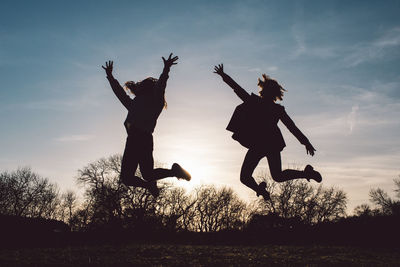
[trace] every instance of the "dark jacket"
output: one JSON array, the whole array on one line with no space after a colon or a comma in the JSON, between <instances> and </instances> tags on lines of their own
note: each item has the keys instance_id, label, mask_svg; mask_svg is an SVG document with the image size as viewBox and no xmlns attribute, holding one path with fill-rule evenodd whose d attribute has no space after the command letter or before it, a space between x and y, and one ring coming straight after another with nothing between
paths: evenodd
<instances>
[{"instance_id":1,"label":"dark jacket","mask_svg":"<svg viewBox=\"0 0 400 267\"><path fill-rule=\"evenodd\" d=\"M244 102L237 106L226 129L229 131L233 132L232 138L247 148L261 150L266 152L275 151L282 151L286 145L281 132L277 124L281 120L293 135L304 145L310 143L304 135L296 126L286 112L284 107L273 102L269 102L265 101L260 97L254 94L249 95L246 91L237 84L232 78L225 74L223 75L223 79Z\"/></svg>"},{"instance_id":2,"label":"dark jacket","mask_svg":"<svg viewBox=\"0 0 400 267\"><path fill-rule=\"evenodd\" d=\"M135 97L134 100L130 98L117 80L112 77L107 77L115 94L121 102L128 110L128 114L124 124L128 134L133 129L138 129L147 133L153 133L156 125L157 120L164 106L164 97L167 79L168 79L168 70L164 69L155 86L151 89L152 91Z\"/></svg>"}]
</instances>

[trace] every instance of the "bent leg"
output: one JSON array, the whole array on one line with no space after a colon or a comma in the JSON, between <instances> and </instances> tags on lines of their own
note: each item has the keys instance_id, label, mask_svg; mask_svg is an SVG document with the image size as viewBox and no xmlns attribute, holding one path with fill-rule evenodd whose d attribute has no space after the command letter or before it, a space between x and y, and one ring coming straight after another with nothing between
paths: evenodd
<instances>
[{"instance_id":1,"label":"bent leg","mask_svg":"<svg viewBox=\"0 0 400 267\"><path fill-rule=\"evenodd\" d=\"M270 152L272 153L268 153L267 157L270 171L272 177L274 181L278 182L282 182L295 179L304 178L305 178L305 174L304 171L295 170L291 169L286 169L282 171L281 162L281 157L280 152Z\"/></svg>"},{"instance_id":2,"label":"bent leg","mask_svg":"<svg viewBox=\"0 0 400 267\"><path fill-rule=\"evenodd\" d=\"M173 171L170 169L159 168L153 169L154 167L154 160L152 150L146 150L142 155L139 160L140 171L141 171L144 180L149 181L154 181L169 177L173 177L174 175Z\"/></svg>"},{"instance_id":3,"label":"bent leg","mask_svg":"<svg viewBox=\"0 0 400 267\"><path fill-rule=\"evenodd\" d=\"M249 149L246 155L241 168L240 179L241 182L258 193L259 189L258 185L252 175L259 162L265 155L259 152Z\"/></svg>"},{"instance_id":4,"label":"bent leg","mask_svg":"<svg viewBox=\"0 0 400 267\"><path fill-rule=\"evenodd\" d=\"M139 160L139 156L135 147L134 143L132 139L128 137L127 140L124 152L122 159L121 166L120 178L121 182L128 186L131 186L142 187L146 188L146 182L142 179L136 176L135 175Z\"/></svg>"}]
</instances>

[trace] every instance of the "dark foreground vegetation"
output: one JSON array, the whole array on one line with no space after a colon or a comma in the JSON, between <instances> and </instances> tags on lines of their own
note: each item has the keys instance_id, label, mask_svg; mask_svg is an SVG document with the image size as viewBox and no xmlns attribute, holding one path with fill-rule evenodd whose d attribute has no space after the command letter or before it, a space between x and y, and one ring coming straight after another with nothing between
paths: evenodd
<instances>
[{"instance_id":1,"label":"dark foreground vegetation","mask_svg":"<svg viewBox=\"0 0 400 267\"><path fill-rule=\"evenodd\" d=\"M80 246L57 248L36 248L0 251L0 266L129 266L217 266L314 266L398 266L400 259L400 249L384 248L377 249L353 247L321 246L256 245L251 246L245 245L191 245L157 244L126 244L122 245L104 245Z\"/></svg>"},{"instance_id":2,"label":"dark foreground vegetation","mask_svg":"<svg viewBox=\"0 0 400 267\"><path fill-rule=\"evenodd\" d=\"M318 245L333 246L350 246L384 248L400 248L399 240L400 232L399 228L400 222L400 216L353 217L343 218L336 222L326 222L311 226L280 219L274 216L256 216L252 218L246 227L240 230L224 230L216 232L173 231L165 228L154 229L154 225L143 225L137 228L125 229L115 225L106 228L81 231L69 231L67 225L61 222L52 220L43 220L5 216L1 216L0 231L1 239L0 248L58 247L75 246L89 246L103 244L155 243L194 245L287 245L310 246ZM280 224L270 225L279 219Z\"/></svg>"},{"instance_id":3,"label":"dark foreground vegetation","mask_svg":"<svg viewBox=\"0 0 400 267\"><path fill-rule=\"evenodd\" d=\"M168 264L173 265L275 265L395 265L399 263L400 201L389 197L382 189L372 189L369 196L373 205L365 204L357 207L352 216L346 215L347 196L341 189L313 185L305 181L291 181L283 183L268 183L268 189L271 193L271 202L260 200L250 203L240 200L232 189L205 185L189 193L170 184L164 183L159 198L154 198L145 190L138 188L129 188L118 182L121 156L112 156L89 164L77 172L77 182L83 186L85 191L82 200L72 191L60 193L57 186L26 168L0 173L0 266L24 265L41 266L72 266L125 264L154 265ZM400 199L400 179L394 179L396 197ZM270 181L266 176L259 180Z\"/></svg>"}]
</instances>

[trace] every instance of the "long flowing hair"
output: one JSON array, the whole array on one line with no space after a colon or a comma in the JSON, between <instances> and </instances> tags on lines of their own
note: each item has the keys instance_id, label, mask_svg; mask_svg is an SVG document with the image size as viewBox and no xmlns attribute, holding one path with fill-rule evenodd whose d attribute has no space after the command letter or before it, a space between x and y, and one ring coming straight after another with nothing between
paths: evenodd
<instances>
[{"instance_id":1,"label":"long flowing hair","mask_svg":"<svg viewBox=\"0 0 400 267\"><path fill-rule=\"evenodd\" d=\"M136 95L136 91L137 89L143 87L141 88L145 90L149 88L149 87L153 87L157 85L158 79L151 77L149 77L139 82L129 81L125 82L124 86L126 90L129 90L132 94ZM165 99L165 93L164 96L164 108L166 109L167 107L167 103Z\"/></svg>"}]
</instances>

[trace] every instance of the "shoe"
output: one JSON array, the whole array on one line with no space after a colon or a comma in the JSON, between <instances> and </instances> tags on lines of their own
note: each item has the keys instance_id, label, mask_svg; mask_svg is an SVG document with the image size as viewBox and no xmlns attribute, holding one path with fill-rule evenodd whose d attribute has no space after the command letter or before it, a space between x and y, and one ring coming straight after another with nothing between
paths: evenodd
<instances>
[{"instance_id":1,"label":"shoe","mask_svg":"<svg viewBox=\"0 0 400 267\"><path fill-rule=\"evenodd\" d=\"M191 179L191 175L178 164L176 163L174 163L171 168L175 175L178 179L183 179L187 181L190 181Z\"/></svg>"},{"instance_id":2,"label":"shoe","mask_svg":"<svg viewBox=\"0 0 400 267\"><path fill-rule=\"evenodd\" d=\"M266 184L265 182L261 182L258 186L257 197L261 195L266 201L271 200L270 194L266 189Z\"/></svg>"},{"instance_id":3,"label":"shoe","mask_svg":"<svg viewBox=\"0 0 400 267\"><path fill-rule=\"evenodd\" d=\"M120 178L118 181L119 184L122 184L126 186L126 179L125 179L121 177Z\"/></svg>"},{"instance_id":4,"label":"shoe","mask_svg":"<svg viewBox=\"0 0 400 267\"><path fill-rule=\"evenodd\" d=\"M159 188L157 186L157 182L155 181L150 181L152 182L147 182L147 187L146 187L152 195L155 198L159 196L160 192Z\"/></svg>"},{"instance_id":5,"label":"shoe","mask_svg":"<svg viewBox=\"0 0 400 267\"><path fill-rule=\"evenodd\" d=\"M127 186L132 186L132 183L130 183L130 179L127 177L120 177L119 182L119 183L124 185Z\"/></svg>"},{"instance_id":6,"label":"shoe","mask_svg":"<svg viewBox=\"0 0 400 267\"><path fill-rule=\"evenodd\" d=\"M312 179L319 183L321 183L322 179L322 177L320 173L314 170L312 166L311 165L307 165L304 170L306 177L306 178L309 183L311 178Z\"/></svg>"}]
</instances>

